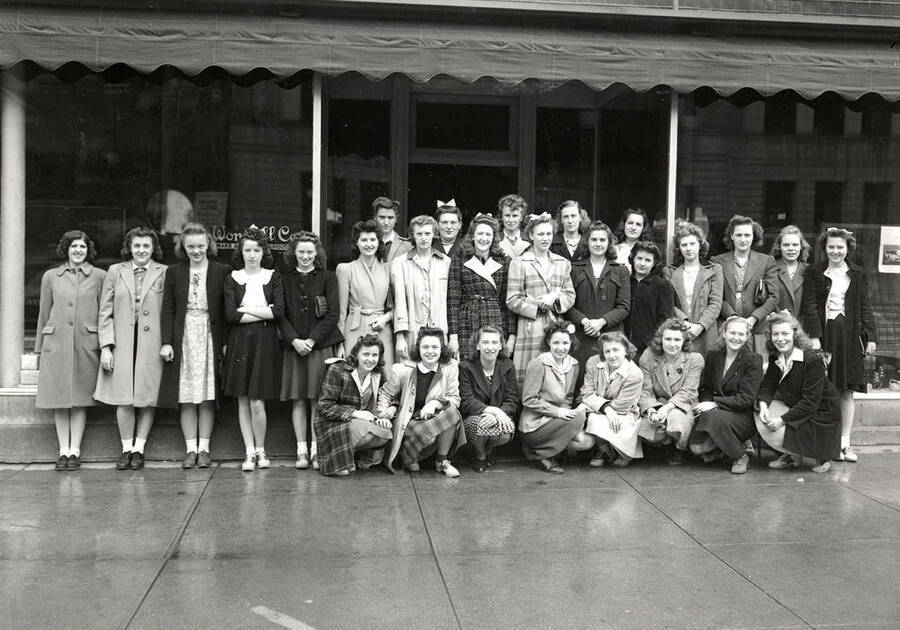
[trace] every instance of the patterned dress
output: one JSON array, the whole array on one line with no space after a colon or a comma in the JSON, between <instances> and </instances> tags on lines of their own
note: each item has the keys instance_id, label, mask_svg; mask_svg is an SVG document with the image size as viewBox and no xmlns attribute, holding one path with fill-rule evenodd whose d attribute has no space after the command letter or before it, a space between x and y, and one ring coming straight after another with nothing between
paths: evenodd
<instances>
[{"instance_id":1,"label":"patterned dress","mask_svg":"<svg viewBox=\"0 0 900 630\"><path fill-rule=\"evenodd\" d=\"M526 370L530 361L542 353L543 329L549 324L571 308L575 300L575 293L571 277L571 263L563 257L549 252L550 266L546 271L536 260L533 251L530 250L510 262L507 289L507 306L510 311L518 316L513 360L517 370L517 380L521 390L524 383ZM539 310L539 299L551 291L558 291L560 298L552 310Z\"/></svg>"},{"instance_id":2,"label":"patterned dress","mask_svg":"<svg viewBox=\"0 0 900 630\"><path fill-rule=\"evenodd\" d=\"M179 378L179 403L199 404L216 398L215 366L215 355L209 317L206 284L208 265L198 272L190 272L190 280L182 346L181 368Z\"/></svg>"},{"instance_id":3,"label":"patterned dress","mask_svg":"<svg viewBox=\"0 0 900 630\"><path fill-rule=\"evenodd\" d=\"M450 269L448 293L448 307L449 335L457 334L459 338L461 356L467 354L472 337L479 328L485 325L493 325L500 329L504 342L516 323L516 315L508 310L506 306L507 280L509 260L504 257L499 260L489 257L483 262L474 255L465 261L458 257L453 260Z\"/></svg>"}]
</instances>

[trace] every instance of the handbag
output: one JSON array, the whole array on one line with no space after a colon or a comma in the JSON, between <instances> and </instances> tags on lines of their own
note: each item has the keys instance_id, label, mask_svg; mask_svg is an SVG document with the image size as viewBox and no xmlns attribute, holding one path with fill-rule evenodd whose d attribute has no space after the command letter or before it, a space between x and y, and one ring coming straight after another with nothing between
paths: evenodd
<instances>
[{"instance_id":1,"label":"handbag","mask_svg":"<svg viewBox=\"0 0 900 630\"><path fill-rule=\"evenodd\" d=\"M760 279L757 284L754 291L753 298L753 305L757 307L762 306L768 298L768 292L764 280Z\"/></svg>"}]
</instances>

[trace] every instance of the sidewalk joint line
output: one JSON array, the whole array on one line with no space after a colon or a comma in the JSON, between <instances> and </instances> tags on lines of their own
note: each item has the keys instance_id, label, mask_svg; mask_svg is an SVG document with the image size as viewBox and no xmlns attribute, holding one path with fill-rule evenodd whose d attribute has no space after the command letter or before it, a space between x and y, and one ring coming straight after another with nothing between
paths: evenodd
<instances>
[{"instance_id":1,"label":"sidewalk joint line","mask_svg":"<svg viewBox=\"0 0 900 630\"><path fill-rule=\"evenodd\" d=\"M119 630L126 630L130 626L163 572L169 561L173 556L187 528L219 467L220 463L217 462L193 503L187 511L179 527L168 546L158 569L134 610L127 620L119 627Z\"/></svg>"},{"instance_id":2,"label":"sidewalk joint line","mask_svg":"<svg viewBox=\"0 0 900 630\"><path fill-rule=\"evenodd\" d=\"M621 475L619 471L614 471L620 478L627 485L636 493L647 502L664 517L691 539L705 551L736 574L744 581L748 583L778 605L782 607L810 628L816 628L812 624L791 608L784 603L780 601L760 585L750 579L729 562L717 554L690 532L684 528L641 491Z\"/></svg>"}]
</instances>

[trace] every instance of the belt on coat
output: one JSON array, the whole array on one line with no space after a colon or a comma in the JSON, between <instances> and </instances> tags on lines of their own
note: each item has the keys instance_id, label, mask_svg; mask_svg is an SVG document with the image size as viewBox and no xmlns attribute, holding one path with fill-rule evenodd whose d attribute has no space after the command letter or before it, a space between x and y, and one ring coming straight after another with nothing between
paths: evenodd
<instances>
[{"instance_id":1,"label":"belt on coat","mask_svg":"<svg viewBox=\"0 0 900 630\"><path fill-rule=\"evenodd\" d=\"M379 315L383 315L385 312L384 308L378 309L365 308L356 306L350 308L348 320L348 330L355 330L359 328L362 316Z\"/></svg>"}]
</instances>

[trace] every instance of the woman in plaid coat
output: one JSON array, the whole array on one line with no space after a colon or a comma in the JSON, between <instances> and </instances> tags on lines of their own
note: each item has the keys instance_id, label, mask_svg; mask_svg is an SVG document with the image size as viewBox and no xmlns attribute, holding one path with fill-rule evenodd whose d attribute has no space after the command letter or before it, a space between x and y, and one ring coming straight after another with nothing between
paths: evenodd
<instances>
[{"instance_id":1,"label":"woman in plaid coat","mask_svg":"<svg viewBox=\"0 0 900 630\"><path fill-rule=\"evenodd\" d=\"M391 421L374 415L379 389L384 379L384 344L376 334L366 334L358 339L344 361L336 360L327 371L317 405L318 413L314 421L318 444L319 471L324 475L347 475L355 469L354 456L359 451L359 467L367 469L382 462L384 447L392 437Z\"/></svg>"},{"instance_id":2,"label":"woman in plaid coat","mask_svg":"<svg viewBox=\"0 0 900 630\"><path fill-rule=\"evenodd\" d=\"M507 352L512 353L515 343L515 328L516 316L506 308L507 279L509 260L499 247L499 223L489 214L477 214L470 224L468 233L462 240L458 255L454 257L450 268L448 294L448 311L450 346L458 348L461 356L467 356L473 350L472 337L481 327L489 325L498 328L506 341Z\"/></svg>"},{"instance_id":3,"label":"woman in plaid coat","mask_svg":"<svg viewBox=\"0 0 900 630\"><path fill-rule=\"evenodd\" d=\"M516 367L519 387L523 386L527 367L530 360L541 354L544 328L572 307L575 300L575 292L571 277L571 263L563 257L549 251L556 228L556 224L548 213L530 216L526 228L526 233L532 242L532 248L510 262L507 289L507 308L518 316L513 360Z\"/></svg>"}]
</instances>

